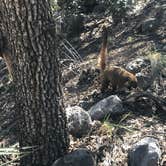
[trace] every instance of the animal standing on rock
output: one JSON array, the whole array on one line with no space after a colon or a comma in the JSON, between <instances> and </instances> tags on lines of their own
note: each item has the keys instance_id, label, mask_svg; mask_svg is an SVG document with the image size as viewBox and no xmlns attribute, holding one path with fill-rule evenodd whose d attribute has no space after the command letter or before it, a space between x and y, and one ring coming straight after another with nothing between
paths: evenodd
<instances>
[{"instance_id":1,"label":"animal standing on rock","mask_svg":"<svg viewBox=\"0 0 166 166\"><path fill-rule=\"evenodd\" d=\"M101 47L98 59L98 64L96 65L100 68L101 80L102 84L101 91L105 91L108 87L110 83L112 87L112 91L115 91L116 89L120 89L124 87L126 87L129 89L138 87L137 86L137 79L135 75L120 67L116 66L108 65L110 66L105 65L107 64L106 60L107 56L107 46L108 40L107 42L108 34L107 29L104 25L103 28L103 38L102 47Z\"/></svg>"}]
</instances>

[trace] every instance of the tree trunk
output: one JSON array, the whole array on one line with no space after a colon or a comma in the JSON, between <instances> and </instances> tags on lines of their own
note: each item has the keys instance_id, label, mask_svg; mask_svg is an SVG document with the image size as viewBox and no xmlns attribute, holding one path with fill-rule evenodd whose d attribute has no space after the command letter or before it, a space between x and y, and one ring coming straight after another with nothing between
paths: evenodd
<instances>
[{"instance_id":1,"label":"tree trunk","mask_svg":"<svg viewBox=\"0 0 166 166\"><path fill-rule=\"evenodd\" d=\"M61 74L59 69L58 58L59 53L58 50L58 45L59 41L55 33L54 21L53 20L48 0L36 0L38 1L30 0L0 0L0 7L3 27L7 32L11 47L11 54L13 58L14 68L13 76L17 92L16 93L16 97L17 114L19 117L19 141L20 147L34 146L33 152L21 159L21 166L48 166L52 164L54 160L55 160L66 153L68 146L68 139L66 125L66 118L63 107L62 94L60 83L61 83Z\"/></svg>"}]
</instances>

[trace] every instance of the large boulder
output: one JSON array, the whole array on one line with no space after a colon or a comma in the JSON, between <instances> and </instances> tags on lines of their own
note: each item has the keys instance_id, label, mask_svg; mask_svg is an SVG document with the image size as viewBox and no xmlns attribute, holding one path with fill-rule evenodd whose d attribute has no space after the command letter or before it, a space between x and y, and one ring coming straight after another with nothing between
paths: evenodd
<instances>
[{"instance_id":1,"label":"large boulder","mask_svg":"<svg viewBox=\"0 0 166 166\"><path fill-rule=\"evenodd\" d=\"M66 108L66 112L68 124L69 133L73 136L76 137L80 137L87 134L90 131L91 127L91 122L92 122L91 118L87 112L85 110L78 106L73 106L75 107L68 107Z\"/></svg>"},{"instance_id":2,"label":"large boulder","mask_svg":"<svg viewBox=\"0 0 166 166\"><path fill-rule=\"evenodd\" d=\"M90 150L84 149L78 149L74 151L69 154L68 154L61 158L55 161L52 166L97 166L96 162L92 153L93 152L88 151Z\"/></svg>"},{"instance_id":3,"label":"large boulder","mask_svg":"<svg viewBox=\"0 0 166 166\"><path fill-rule=\"evenodd\" d=\"M145 137L145 138L141 140L135 144L133 146L130 152L129 153L129 166L158 166L159 159L161 155L161 151L160 150L158 141L156 139L149 137Z\"/></svg>"},{"instance_id":4,"label":"large boulder","mask_svg":"<svg viewBox=\"0 0 166 166\"><path fill-rule=\"evenodd\" d=\"M112 95L100 101L93 106L92 106L88 112L90 115L93 121L94 120L100 120L104 118L106 118L107 115L112 114L119 114L127 111L123 108L123 107L121 99L116 95Z\"/></svg>"}]
</instances>

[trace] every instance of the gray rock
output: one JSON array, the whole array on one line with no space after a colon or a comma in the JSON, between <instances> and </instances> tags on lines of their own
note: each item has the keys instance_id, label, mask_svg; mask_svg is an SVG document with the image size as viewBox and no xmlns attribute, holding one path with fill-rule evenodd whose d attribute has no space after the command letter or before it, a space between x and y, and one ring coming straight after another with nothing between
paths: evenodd
<instances>
[{"instance_id":1,"label":"gray rock","mask_svg":"<svg viewBox=\"0 0 166 166\"><path fill-rule=\"evenodd\" d=\"M127 70L135 73L139 72L144 68L150 65L150 61L144 57L139 57L135 59L127 64L126 68Z\"/></svg>"},{"instance_id":2,"label":"gray rock","mask_svg":"<svg viewBox=\"0 0 166 166\"><path fill-rule=\"evenodd\" d=\"M90 131L91 127L91 123L92 121L90 116L89 115L85 110L78 106L73 106L75 107L68 107L66 108L66 112L68 124L69 133L75 137L80 137L87 134Z\"/></svg>"},{"instance_id":3,"label":"gray rock","mask_svg":"<svg viewBox=\"0 0 166 166\"><path fill-rule=\"evenodd\" d=\"M78 105L82 108L86 110L90 107L89 106L92 102L88 100L80 100Z\"/></svg>"},{"instance_id":4,"label":"gray rock","mask_svg":"<svg viewBox=\"0 0 166 166\"><path fill-rule=\"evenodd\" d=\"M74 151L69 154L65 155L64 157L59 159L54 162L52 166L97 166L96 162L92 153L93 152L88 151L90 150L84 149L78 149Z\"/></svg>"},{"instance_id":5,"label":"gray rock","mask_svg":"<svg viewBox=\"0 0 166 166\"><path fill-rule=\"evenodd\" d=\"M160 150L158 141L156 139L149 137L147 137L134 144L130 152L129 153L129 166L158 166L159 159L161 155L161 151Z\"/></svg>"},{"instance_id":6,"label":"gray rock","mask_svg":"<svg viewBox=\"0 0 166 166\"><path fill-rule=\"evenodd\" d=\"M100 120L104 118L109 114L118 114L122 113L126 111L123 107L121 99L117 96L115 95L111 95L113 96L110 96L100 101L93 106L92 106L88 112L90 115L93 121L94 120Z\"/></svg>"}]
</instances>

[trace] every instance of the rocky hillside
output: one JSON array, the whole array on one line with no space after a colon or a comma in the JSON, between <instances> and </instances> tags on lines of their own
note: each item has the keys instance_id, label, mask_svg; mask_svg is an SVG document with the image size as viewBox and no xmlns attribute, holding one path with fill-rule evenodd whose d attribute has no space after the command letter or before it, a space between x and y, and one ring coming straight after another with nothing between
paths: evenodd
<instances>
[{"instance_id":1,"label":"rocky hillside","mask_svg":"<svg viewBox=\"0 0 166 166\"><path fill-rule=\"evenodd\" d=\"M137 15L133 15L123 24L119 24L115 27L112 26L111 16L107 15L87 15L84 24L85 28L81 36L70 41L76 51L72 51L77 58L71 63L63 63L63 79L64 101L68 120L68 124L70 135L70 153L66 156L55 162L53 166L66 166L70 164L74 166L137 166L143 165L146 166L166 166L166 4L165 0L151 0ZM111 92L111 87L106 93L101 93L100 89L101 85L100 83L99 74L96 69L97 58L101 43L101 27L105 24L109 30L108 60L110 64L120 66L137 75L139 89ZM13 95L14 89L12 83L9 82L7 69L2 59L0 59L0 122L1 132L0 147L17 146L16 130L15 125L17 121L14 117L14 104ZM0 157L0 164L18 156L5 155ZM67 50L66 52L70 57L71 55Z\"/></svg>"}]
</instances>

